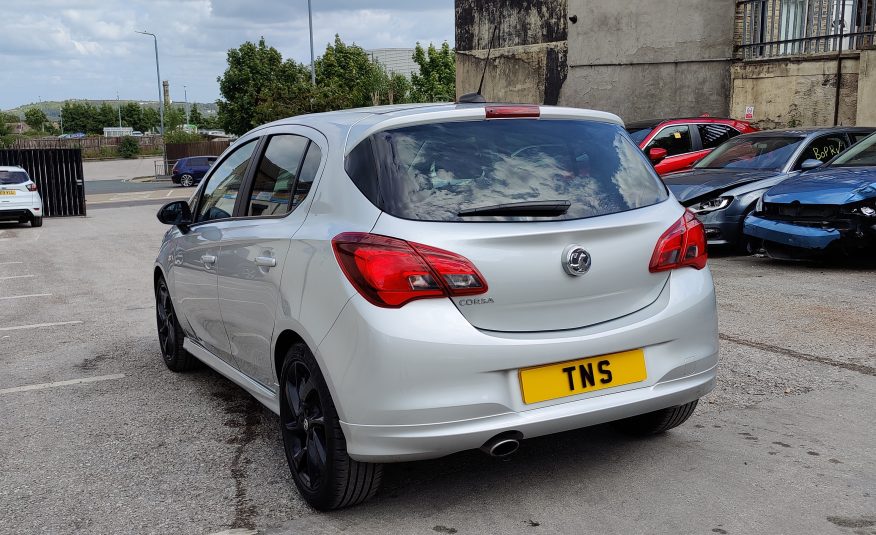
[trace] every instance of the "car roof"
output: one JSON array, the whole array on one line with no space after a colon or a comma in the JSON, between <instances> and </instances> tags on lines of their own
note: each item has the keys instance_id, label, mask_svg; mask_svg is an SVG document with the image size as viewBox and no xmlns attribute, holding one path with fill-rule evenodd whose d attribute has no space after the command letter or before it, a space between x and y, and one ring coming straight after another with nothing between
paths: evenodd
<instances>
[{"instance_id":1,"label":"car roof","mask_svg":"<svg viewBox=\"0 0 876 535\"><path fill-rule=\"evenodd\" d=\"M262 129L276 126L291 125L310 126L328 135L340 137L348 149L369 135L377 131L396 126L430 123L445 120L459 120L483 118L484 109L489 106L519 106L523 104L503 103L417 103L368 107L301 115L279 120L259 127L241 137L241 140L257 134ZM541 118L559 119L564 118L589 120L613 123L623 127L623 121L615 114L600 111L554 106L536 105L539 109Z\"/></svg>"},{"instance_id":2,"label":"car roof","mask_svg":"<svg viewBox=\"0 0 876 535\"><path fill-rule=\"evenodd\" d=\"M21 171L26 172L26 170L19 166L0 166L0 171Z\"/></svg>"},{"instance_id":3,"label":"car roof","mask_svg":"<svg viewBox=\"0 0 876 535\"><path fill-rule=\"evenodd\" d=\"M870 133L876 131L876 127L862 127L841 126L837 127L809 127L766 130L745 134L744 137L809 137L807 136L835 133Z\"/></svg>"},{"instance_id":4,"label":"car roof","mask_svg":"<svg viewBox=\"0 0 876 535\"><path fill-rule=\"evenodd\" d=\"M669 118L642 120L625 123L628 130L635 130L649 128L653 128L664 123L670 123L675 122L682 123L689 122L712 123L741 123L746 122L724 117L702 116L697 117L689 117Z\"/></svg>"}]
</instances>

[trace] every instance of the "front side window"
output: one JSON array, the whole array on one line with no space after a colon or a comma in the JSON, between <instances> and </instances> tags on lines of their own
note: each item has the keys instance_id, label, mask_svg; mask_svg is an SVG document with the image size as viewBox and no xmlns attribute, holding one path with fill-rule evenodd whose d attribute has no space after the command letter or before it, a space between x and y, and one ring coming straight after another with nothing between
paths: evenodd
<instances>
[{"instance_id":1,"label":"front side window","mask_svg":"<svg viewBox=\"0 0 876 535\"><path fill-rule=\"evenodd\" d=\"M380 132L365 140L352 150L346 161L347 172L362 192L386 212L399 218L429 221L517 221L578 219L626 211L662 202L668 197L665 189L639 149L631 143L621 127L613 124L576 120L513 119L437 123L405 127Z\"/></svg>"},{"instance_id":2,"label":"front side window","mask_svg":"<svg viewBox=\"0 0 876 535\"><path fill-rule=\"evenodd\" d=\"M678 126L669 126L660 131L652 140L646 148L645 153L652 148L664 148L667 152L667 156L672 156L687 153L692 151L690 130L687 125L680 125Z\"/></svg>"},{"instance_id":3,"label":"front side window","mask_svg":"<svg viewBox=\"0 0 876 535\"><path fill-rule=\"evenodd\" d=\"M725 168L746 169L781 170L789 161L797 149L803 141L803 137L778 137L757 136L755 137L737 137L723 144L700 161L694 168L699 169L721 169Z\"/></svg>"},{"instance_id":4,"label":"front side window","mask_svg":"<svg viewBox=\"0 0 876 535\"><path fill-rule=\"evenodd\" d=\"M251 140L234 151L219 165L211 176L203 191L201 199L197 209L196 222L202 222L232 217L234 206L251 156L256 145L256 140Z\"/></svg>"},{"instance_id":5,"label":"front side window","mask_svg":"<svg viewBox=\"0 0 876 535\"><path fill-rule=\"evenodd\" d=\"M739 134L735 129L727 125L719 124L701 124L697 126L702 143L702 149L713 149Z\"/></svg>"},{"instance_id":6,"label":"front side window","mask_svg":"<svg viewBox=\"0 0 876 535\"><path fill-rule=\"evenodd\" d=\"M795 168L797 170L801 169L803 162L810 159L814 159L823 162L827 162L847 148L847 143L843 135L831 135L819 138L813 141L803 152L796 163Z\"/></svg>"},{"instance_id":7,"label":"front side window","mask_svg":"<svg viewBox=\"0 0 876 535\"><path fill-rule=\"evenodd\" d=\"M271 137L255 176L247 210L248 216L260 216L281 215L290 212L304 200L316 175L321 159L321 152L318 146L306 137L285 134Z\"/></svg>"},{"instance_id":8,"label":"front side window","mask_svg":"<svg viewBox=\"0 0 876 535\"><path fill-rule=\"evenodd\" d=\"M834 166L851 167L862 166L876 166L876 134L873 134L852 147L836 159L832 164Z\"/></svg>"}]
</instances>

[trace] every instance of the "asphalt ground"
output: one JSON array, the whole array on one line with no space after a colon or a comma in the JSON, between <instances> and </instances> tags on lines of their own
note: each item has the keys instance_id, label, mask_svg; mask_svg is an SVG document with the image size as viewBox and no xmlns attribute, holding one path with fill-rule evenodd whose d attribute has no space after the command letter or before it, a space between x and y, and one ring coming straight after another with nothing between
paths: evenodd
<instances>
[{"instance_id":1,"label":"asphalt ground","mask_svg":"<svg viewBox=\"0 0 876 535\"><path fill-rule=\"evenodd\" d=\"M151 269L164 227L154 218L158 200L147 205L90 210L87 218L46 219L43 228L0 224L0 533L213 533L234 529L267 533L469 533L876 534L876 306L873 292L876 270L864 267L788 264L755 257L720 257L710 260L718 293L722 352L718 385L686 424L662 436L644 440L627 438L604 426L527 440L511 460L494 460L478 452L464 452L439 460L387 466L383 489L374 500L355 508L327 514L313 512L297 496L286 466L276 417L234 385L209 369L173 375L163 366L156 341Z\"/></svg>"}]
</instances>

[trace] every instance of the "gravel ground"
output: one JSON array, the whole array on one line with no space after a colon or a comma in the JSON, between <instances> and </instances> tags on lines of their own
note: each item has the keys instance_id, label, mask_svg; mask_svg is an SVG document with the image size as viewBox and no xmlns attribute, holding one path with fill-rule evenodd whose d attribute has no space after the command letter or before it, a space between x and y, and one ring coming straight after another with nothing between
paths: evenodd
<instances>
[{"instance_id":1,"label":"gravel ground","mask_svg":"<svg viewBox=\"0 0 876 535\"><path fill-rule=\"evenodd\" d=\"M153 218L157 205L95 210L88 218L48 219L41 229L0 224L0 481L0 533L213 533L235 529L265 533L795 533L876 535L876 456L873 401L876 390L876 306L873 301L874 269L780 263L758 257L720 257L711 259L719 299L722 358L718 384L686 425L655 439L633 441L603 426L524 441L521 451L510 460L493 460L473 451L438 460L388 466L383 491L367 505L329 514L314 513L297 497L286 467L275 416L234 385L207 369L181 376L168 372L161 363L154 332L150 269L164 228ZM85 378L105 380L36 390L3 392L18 387ZM33 298L2 299L24 294L52 294ZM59 325L19 329L13 327L47 323Z\"/></svg>"}]
</instances>

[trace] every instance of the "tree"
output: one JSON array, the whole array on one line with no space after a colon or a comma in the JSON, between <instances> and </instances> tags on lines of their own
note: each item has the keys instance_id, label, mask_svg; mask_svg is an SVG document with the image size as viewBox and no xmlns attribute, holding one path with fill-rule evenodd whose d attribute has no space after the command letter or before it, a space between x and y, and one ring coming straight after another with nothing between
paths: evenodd
<instances>
[{"instance_id":1,"label":"tree","mask_svg":"<svg viewBox=\"0 0 876 535\"><path fill-rule=\"evenodd\" d=\"M64 131L71 133L75 133L79 132L86 133L102 133L102 129L96 116L97 110L88 103L71 101L66 101L62 108L62 115L64 123Z\"/></svg>"},{"instance_id":2,"label":"tree","mask_svg":"<svg viewBox=\"0 0 876 535\"><path fill-rule=\"evenodd\" d=\"M47 116L45 114L42 110L36 107L31 107L25 111L25 123L34 130L43 130L46 122L48 122Z\"/></svg>"},{"instance_id":3,"label":"tree","mask_svg":"<svg viewBox=\"0 0 876 535\"><path fill-rule=\"evenodd\" d=\"M179 106L171 106L167 105L164 110L164 116L165 132L171 132L178 129L185 124L186 120L184 108Z\"/></svg>"},{"instance_id":4,"label":"tree","mask_svg":"<svg viewBox=\"0 0 876 535\"><path fill-rule=\"evenodd\" d=\"M137 131L144 131L148 129L144 126L143 114L143 110L140 105L134 102L127 102L121 109L122 121L123 125L131 128Z\"/></svg>"},{"instance_id":5,"label":"tree","mask_svg":"<svg viewBox=\"0 0 876 535\"><path fill-rule=\"evenodd\" d=\"M405 76L399 73L392 73L389 77L386 96L387 98L387 104L397 104L410 102L411 91L412 89L411 81Z\"/></svg>"},{"instance_id":6,"label":"tree","mask_svg":"<svg viewBox=\"0 0 876 535\"><path fill-rule=\"evenodd\" d=\"M322 89L324 104L327 109L341 109L373 105L376 100L379 105L379 95L381 87L385 87L388 78L382 67L377 63L372 61L364 50L355 44L347 46L337 34L333 43L328 45L324 54L316 62L317 87Z\"/></svg>"},{"instance_id":7,"label":"tree","mask_svg":"<svg viewBox=\"0 0 876 535\"><path fill-rule=\"evenodd\" d=\"M284 61L278 50L265 44L262 37L257 44L246 42L236 49L229 50L227 56L228 68L218 80L222 99L217 101L220 125L227 132L240 135L260 124L306 111L310 95L309 76L306 67L291 60Z\"/></svg>"},{"instance_id":8,"label":"tree","mask_svg":"<svg viewBox=\"0 0 876 535\"><path fill-rule=\"evenodd\" d=\"M155 108L149 107L145 107L142 114L143 116L143 128L141 131L145 132L154 129L158 128L160 125L160 117L159 113Z\"/></svg>"},{"instance_id":9,"label":"tree","mask_svg":"<svg viewBox=\"0 0 876 535\"><path fill-rule=\"evenodd\" d=\"M189 117L189 123L200 126L204 124L204 120L198 108L197 104L193 103L190 110Z\"/></svg>"},{"instance_id":10,"label":"tree","mask_svg":"<svg viewBox=\"0 0 876 535\"><path fill-rule=\"evenodd\" d=\"M412 59L420 66L420 74L415 73L411 75L412 91L412 96L415 101L426 102L434 102L438 100L453 100L455 96L455 57L447 42L443 42L440 49L436 49L431 42L425 51L418 41Z\"/></svg>"},{"instance_id":11,"label":"tree","mask_svg":"<svg viewBox=\"0 0 876 535\"><path fill-rule=\"evenodd\" d=\"M92 133L103 133L103 128L118 126L118 113L117 109L106 102L103 102L97 110L96 118L97 124L92 125Z\"/></svg>"},{"instance_id":12,"label":"tree","mask_svg":"<svg viewBox=\"0 0 876 535\"><path fill-rule=\"evenodd\" d=\"M119 154L122 158L129 159L135 158L140 152L139 142L137 138L130 136L123 136L120 141L119 148Z\"/></svg>"}]
</instances>

